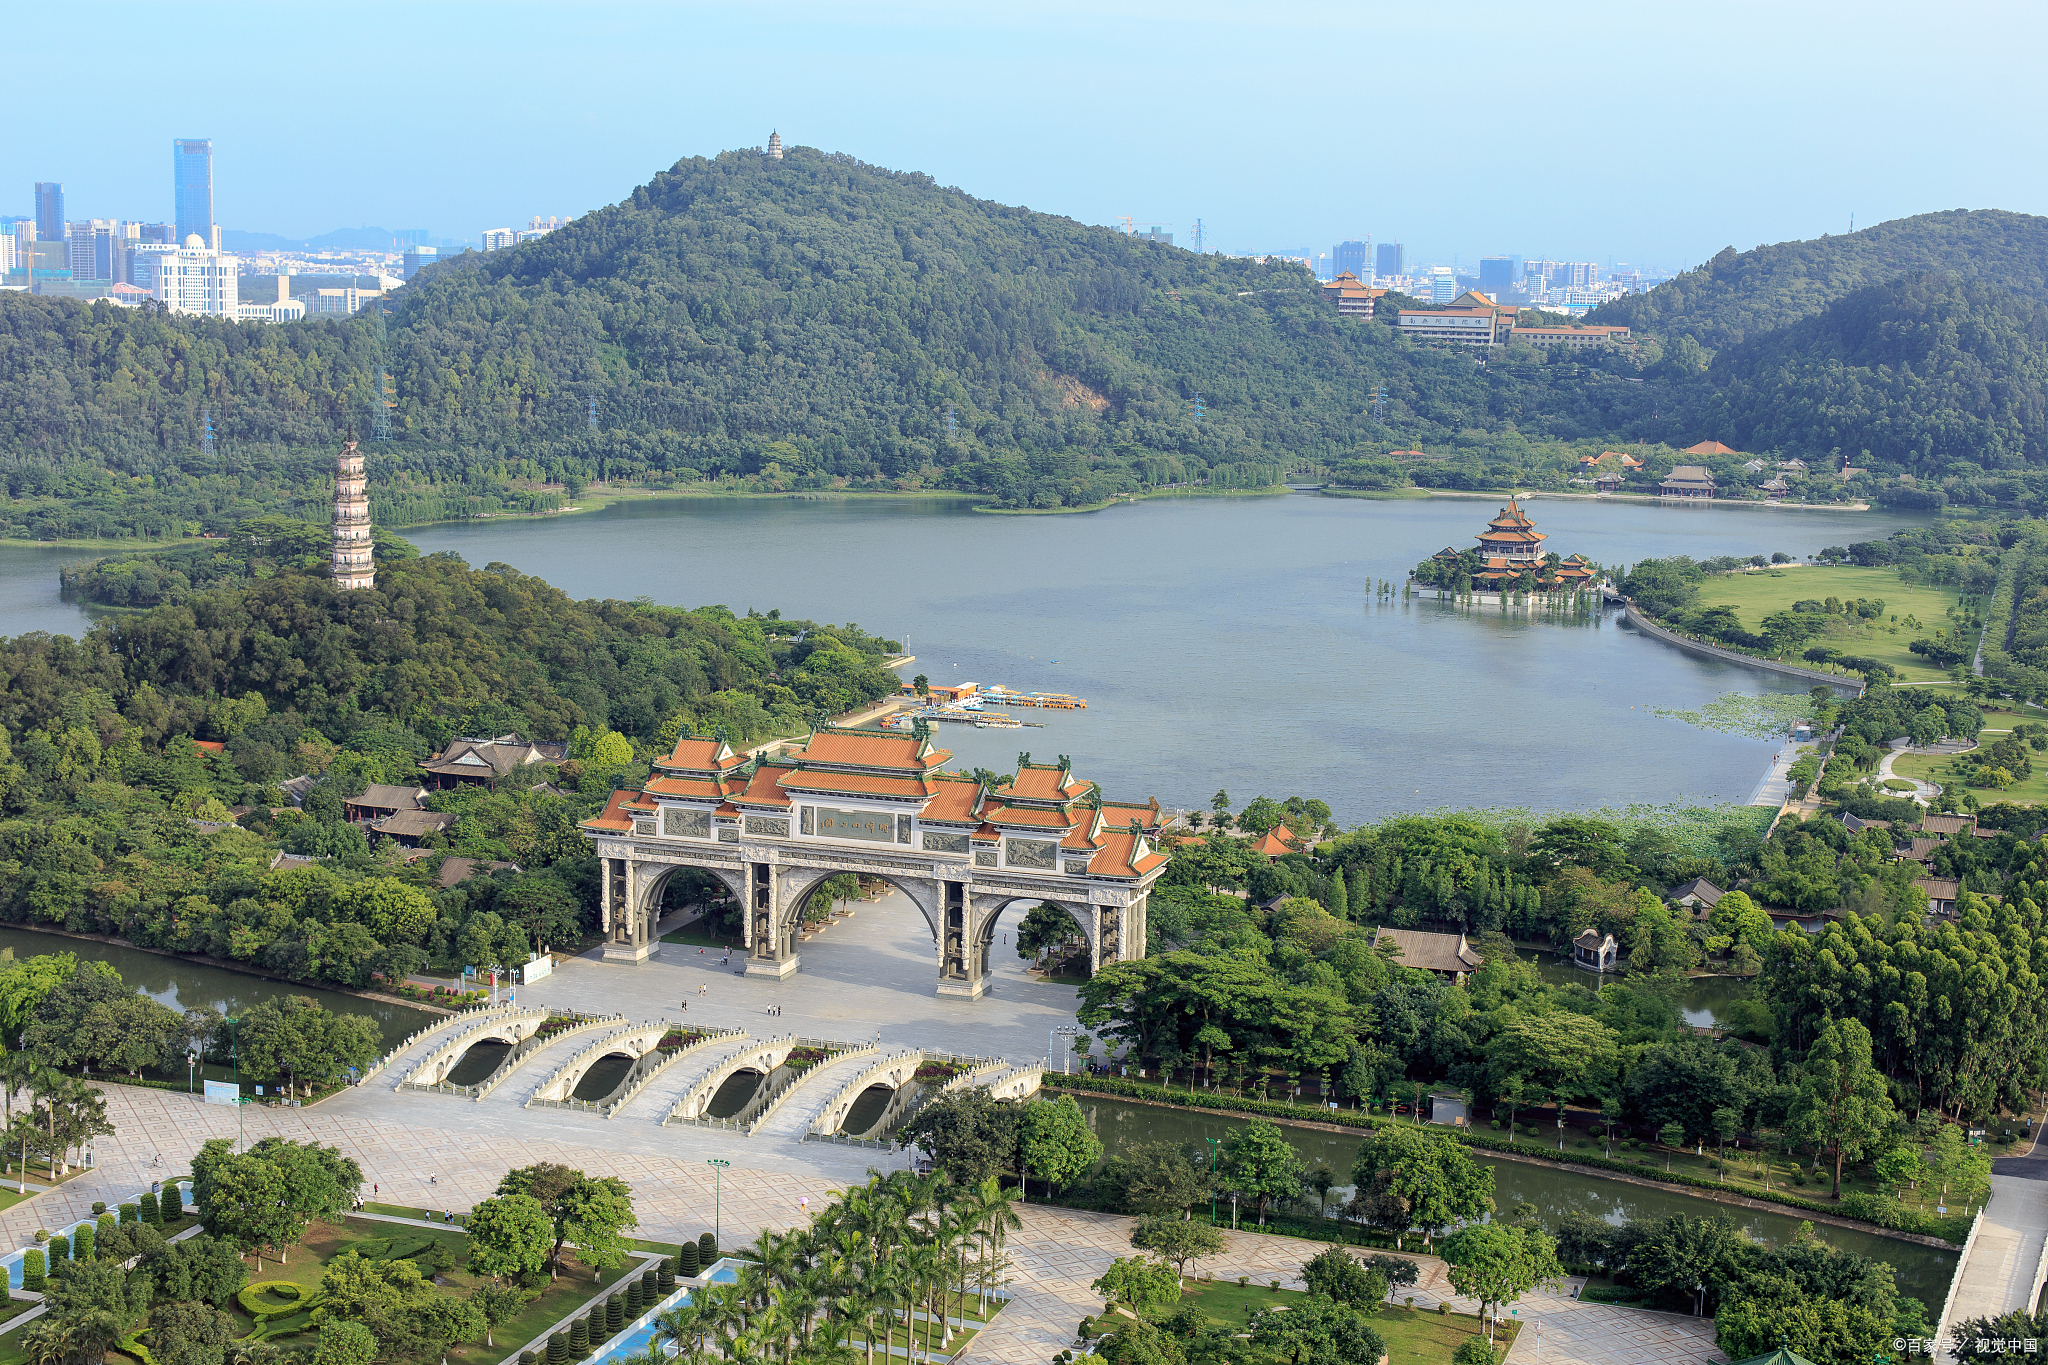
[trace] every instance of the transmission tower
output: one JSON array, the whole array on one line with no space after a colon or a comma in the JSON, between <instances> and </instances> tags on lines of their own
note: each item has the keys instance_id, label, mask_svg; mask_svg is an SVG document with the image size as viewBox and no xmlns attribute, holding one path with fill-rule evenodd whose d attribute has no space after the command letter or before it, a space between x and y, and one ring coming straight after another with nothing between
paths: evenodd
<instances>
[{"instance_id":1,"label":"transmission tower","mask_svg":"<svg viewBox=\"0 0 2048 1365\"><path fill-rule=\"evenodd\" d=\"M587 417L588 427L594 432L598 430L597 403L596 397L592 397L588 402Z\"/></svg>"},{"instance_id":2,"label":"transmission tower","mask_svg":"<svg viewBox=\"0 0 2048 1365\"><path fill-rule=\"evenodd\" d=\"M1198 424L1204 419L1206 408L1202 395L1197 393L1190 404L1190 410L1193 420Z\"/></svg>"},{"instance_id":3,"label":"transmission tower","mask_svg":"<svg viewBox=\"0 0 2048 1365\"><path fill-rule=\"evenodd\" d=\"M1199 218L1195 221L1193 230L1194 250L1196 254L1202 254L1204 250L1204 228L1202 220Z\"/></svg>"},{"instance_id":4,"label":"transmission tower","mask_svg":"<svg viewBox=\"0 0 2048 1365\"><path fill-rule=\"evenodd\" d=\"M202 407L202 422L201 439L202 453L210 460L216 453L216 435L210 407Z\"/></svg>"},{"instance_id":5,"label":"transmission tower","mask_svg":"<svg viewBox=\"0 0 2048 1365\"><path fill-rule=\"evenodd\" d=\"M945 427L946 439L950 442L956 440L958 435L958 429L957 414L955 404L948 402L946 409Z\"/></svg>"}]
</instances>

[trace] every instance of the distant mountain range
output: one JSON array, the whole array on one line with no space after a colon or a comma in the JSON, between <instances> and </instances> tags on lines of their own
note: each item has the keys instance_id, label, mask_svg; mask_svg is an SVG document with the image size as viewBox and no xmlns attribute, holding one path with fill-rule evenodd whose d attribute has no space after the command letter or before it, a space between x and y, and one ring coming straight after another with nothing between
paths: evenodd
<instances>
[{"instance_id":1,"label":"distant mountain range","mask_svg":"<svg viewBox=\"0 0 2048 1365\"><path fill-rule=\"evenodd\" d=\"M309 250L357 250L390 251L399 250L397 231L377 226L338 229L307 239L295 239L270 233L222 229L222 246L232 252L263 252ZM430 244L440 246L459 245L450 239L430 239Z\"/></svg>"}]
</instances>

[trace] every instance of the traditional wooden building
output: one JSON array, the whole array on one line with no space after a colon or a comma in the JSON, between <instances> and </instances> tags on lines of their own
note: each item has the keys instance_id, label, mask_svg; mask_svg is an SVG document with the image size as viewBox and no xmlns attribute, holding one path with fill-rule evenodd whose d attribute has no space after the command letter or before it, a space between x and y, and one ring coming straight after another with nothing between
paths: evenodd
<instances>
[{"instance_id":1,"label":"traditional wooden building","mask_svg":"<svg viewBox=\"0 0 2048 1365\"><path fill-rule=\"evenodd\" d=\"M1660 485L1660 496L1684 499L1712 499L1716 490L1712 473L1705 466L1691 465L1678 465L1673 468Z\"/></svg>"},{"instance_id":2,"label":"traditional wooden building","mask_svg":"<svg viewBox=\"0 0 2048 1365\"><path fill-rule=\"evenodd\" d=\"M1483 964L1484 958L1470 947L1465 934L1382 927L1373 932L1372 947L1390 946L1395 950L1393 960L1397 965L1435 972L1462 983L1467 975Z\"/></svg>"},{"instance_id":3,"label":"traditional wooden building","mask_svg":"<svg viewBox=\"0 0 2048 1365\"><path fill-rule=\"evenodd\" d=\"M1540 548L1546 538L1513 498L1478 536L1479 568L1471 574L1474 588L1483 591L1509 590L1525 575L1530 575L1537 591L1586 589L1594 585L1597 575L1591 564L1579 555L1555 560ZM1460 552L1448 546L1432 558L1454 567L1461 561Z\"/></svg>"},{"instance_id":4,"label":"traditional wooden building","mask_svg":"<svg viewBox=\"0 0 2048 1365\"><path fill-rule=\"evenodd\" d=\"M566 746L560 743L529 743L515 733L492 738L458 737L443 750L418 766L428 775L423 781L436 789L443 790L488 782L530 764L560 762L566 755Z\"/></svg>"}]
</instances>

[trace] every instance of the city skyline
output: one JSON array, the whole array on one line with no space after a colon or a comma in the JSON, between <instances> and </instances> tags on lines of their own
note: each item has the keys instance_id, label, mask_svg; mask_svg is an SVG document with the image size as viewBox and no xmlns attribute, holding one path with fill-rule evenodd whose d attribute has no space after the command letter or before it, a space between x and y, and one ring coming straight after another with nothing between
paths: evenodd
<instances>
[{"instance_id":1,"label":"city skyline","mask_svg":"<svg viewBox=\"0 0 2048 1365\"><path fill-rule=\"evenodd\" d=\"M706 6L626 6L560 23L558 11L511 2L482 30L460 9L369 5L366 29L400 34L435 64L370 62L352 71L346 96L283 102L251 99L244 81L115 86L85 105L67 98L100 56L67 41L54 12L30 11L19 26L21 125L0 156L0 213L31 214L34 182L63 182L70 216L173 220L177 208L161 162L166 139L208 137L217 223L297 239L362 224L427 225L437 237L476 241L484 230L615 203L676 159L785 140L936 178L978 197L1106 224L1125 214L1185 239L1196 217L1215 248L1238 253L1371 238L1405 242L1411 262L1458 262L1511 253L1674 267L1737 249L1957 206L2048 212L2048 193L1994 130L2026 125L2025 97L2009 82L1973 82L1936 103L1867 99L1947 60L1969 61L1968 23L1950 22L1903 52L1873 21L1843 27L1825 6L1753 7L1774 37L1760 44L1749 25L1646 17L1601 2L1553 6L1544 27L1601 54L1582 74L1480 82L1457 100L1428 94L1459 47L1432 34L1498 31L1522 12L1475 2L1426 19L1358 11L1279 13L1214 5L1042 6L1030 15L967 15L911 3L856 24L825 8L798 6L773 25ZM317 16L286 14L262 25L196 22L166 34L170 59L222 46L228 69L337 43ZM1712 116L1641 102L1642 71L1713 72ZM1366 46L1386 79L1362 88L1311 78L1318 48ZM683 64L688 82L618 80L621 45ZM1589 120L1584 99L1546 100L1608 83L1634 114ZM1525 156L1516 132L1555 122L1556 155ZM2043 28L2038 13L2004 13L2005 31ZM1329 129L1370 125L1363 146L1341 145ZM241 7L198 4L194 17L244 18ZM1144 126L1145 139L1102 135Z\"/></svg>"}]
</instances>

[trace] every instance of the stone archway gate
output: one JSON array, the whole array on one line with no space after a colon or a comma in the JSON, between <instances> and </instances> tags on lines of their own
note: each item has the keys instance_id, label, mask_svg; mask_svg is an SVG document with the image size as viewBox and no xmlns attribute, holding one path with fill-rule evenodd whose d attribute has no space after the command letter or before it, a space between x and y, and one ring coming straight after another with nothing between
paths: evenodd
<instances>
[{"instance_id":1,"label":"stone archway gate","mask_svg":"<svg viewBox=\"0 0 2048 1365\"><path fill-rule=\"evenodd\" d=\"M928 734L825 728L789 757L757 764L740 760L723 741L683 738L642 791L614 791L603 814L582 825L602 862L601 901L607 960L641 961L659 951L655 927L663 886L682 867L718 877L742 909L747 974L785 978L798 970L802 909L810 893L826 878L849 873L885 880L903 891L923 914L934 936L938 994L977 998L987 990L989 952L1000 912L1014 900L1041 901L1064 908L1086 938L1089 969L1146 954L1146 897L1168 860L1155 846L1160 808L1104 802L1096 786L1073 777L1069 763L1032 764L1021 754L1017 775L991 787L937 770L951 755L932 747Z\"/></svg>"}]
</instances>

